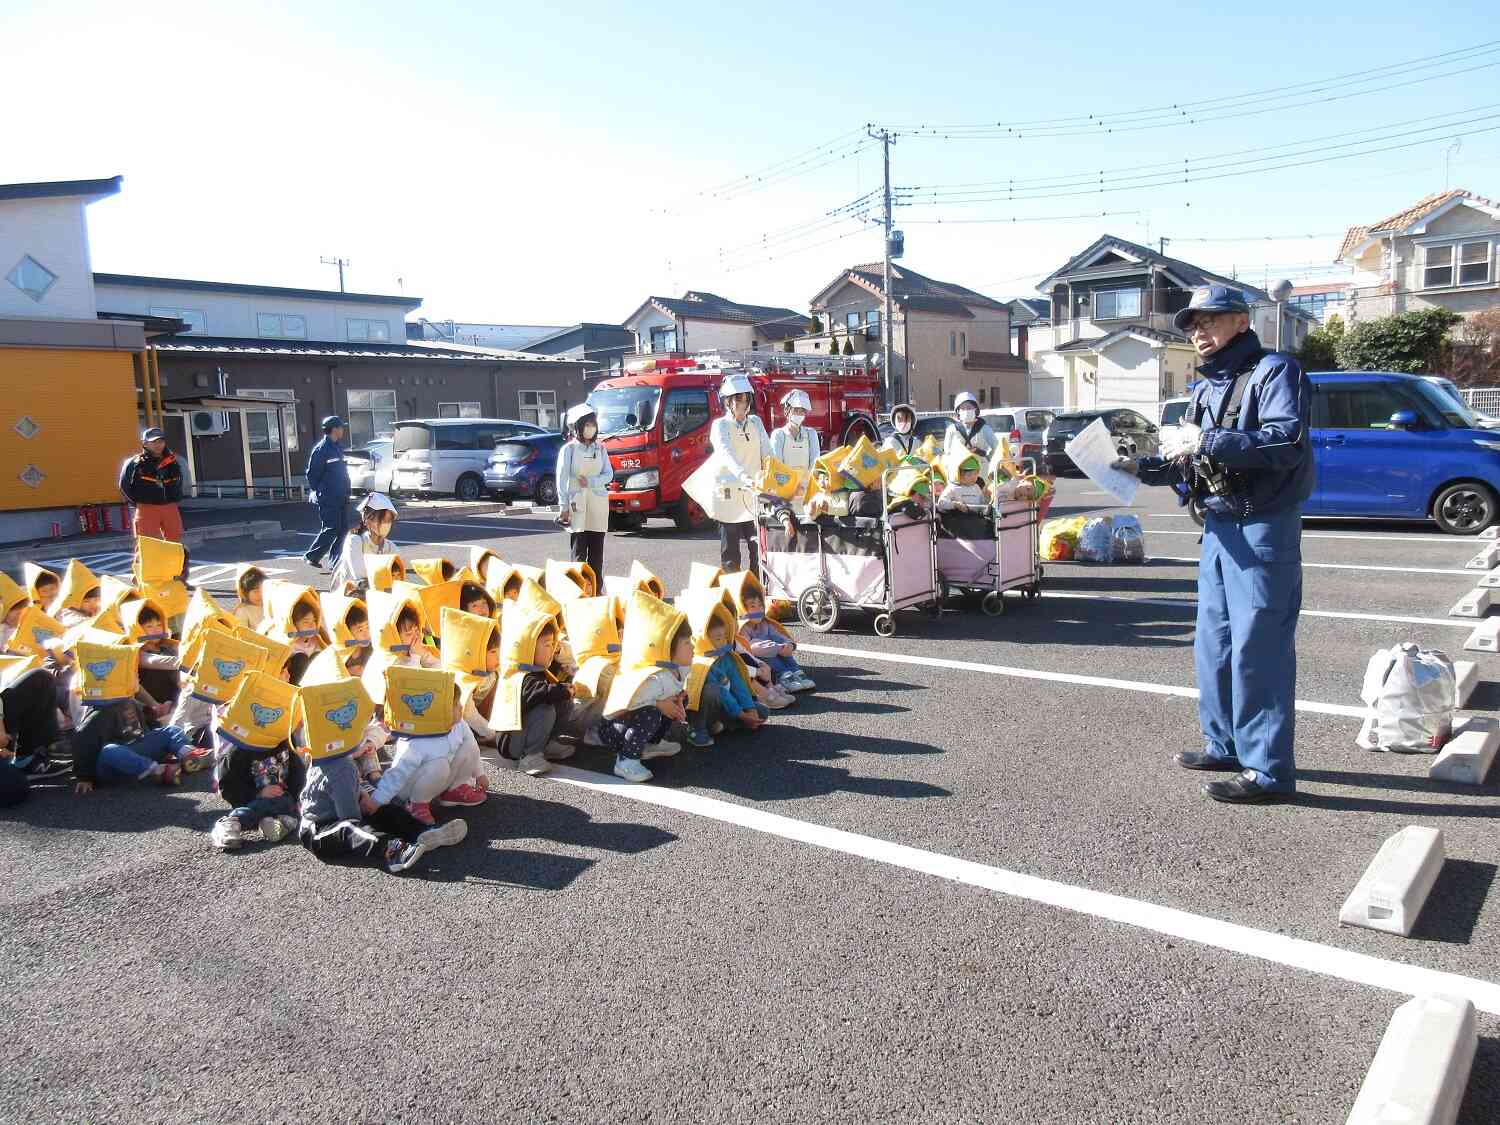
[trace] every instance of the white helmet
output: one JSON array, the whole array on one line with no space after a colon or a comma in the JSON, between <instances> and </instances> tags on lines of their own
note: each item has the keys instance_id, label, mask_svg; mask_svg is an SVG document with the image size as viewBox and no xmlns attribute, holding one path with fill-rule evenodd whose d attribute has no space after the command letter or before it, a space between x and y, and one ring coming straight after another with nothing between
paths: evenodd
<instances>
[{"instance_id":1,"label":"white helmet","mask_svg":"<svg viewBox=\"0 0 1500 1125\"><path fill-rule=\"evenodd\" d=\"M718 390L718 394L721 401L738 394L753 395L753 388L748 377L741 373L725 374Z\"/></svg>"},{"instance_id":2,"label":"white helmet","mask_svg":"<svg viewBox=\"0 0 1500 1125\"><path fill-rule=\"evenodd\" d=\"M979 404L975 395L969 391L965 391L960 393L956 396L953 409L956 414L963 406L971 404L975 406L977 411Z\"/></svg>"},{"instance_id":3,"label":"white helmet","mask_svg":"<svg viewBox=\"0 0 1500 1125\"><path fill-rule=\"evenodd\" d=\"M799 409L809 412L811 411L811 403L809 395L805 391L798 389L793 389L785 394L781 400L782 407L788 412L793 409Z\"/></svg>"},{"instance_id":4,"label":"white helmet","mask_svg":"<svg viewBox=\"0 0 1500 1125\"><path fill-rule=\"evenodd\" d=\"M357 506L358 513L390 511L393 515L397 512L396 507L386 495L378 492L370 492Z\"/></svg>"},{"instance_id":5,"label":"white helmet","mask_svg":"<svg viewBox=\"0 0 1500 1125\"><path fill-rule=\"evenodd\" d=\"M596 415L596 410L586 401L568 409L565 415L565 423L568 429L572 429L585 418Z\"/></svg>"}]
</instances>

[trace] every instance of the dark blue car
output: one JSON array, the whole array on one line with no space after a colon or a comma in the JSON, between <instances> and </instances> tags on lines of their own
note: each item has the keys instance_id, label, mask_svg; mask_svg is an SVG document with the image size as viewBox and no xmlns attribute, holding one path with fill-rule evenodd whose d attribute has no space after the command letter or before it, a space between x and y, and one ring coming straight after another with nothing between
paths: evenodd
<instances>
[{"instance_id":1,"label":"dark blue car","mask_svg":"<svg viewBox=\"0 0 1500 1125\"><path fill-rule=\"evenodd\" d=\"M505 499L530 498L541 504L551 504L557 501L555 474L558 452L567 439L561 434L550 433L509 438L497 443L484 472L484 486L494 496Z\"/></svg>"},{"instance_id":2,"label":"dark blue car","mask_svg":"<svg viewBox=\"0 0 1500 1125\"><path fill-rule=\"evenodd\" d=\"M1379 372L1313 372L1312 439L1317 465L1316 487L1304 510L1306 515L1395 519L1433 519L1445 533L1474 536L1500 518L1500 432L1484 429L1466 404L1438 384L1418 376Z\"/></svg>"}]
</instances>

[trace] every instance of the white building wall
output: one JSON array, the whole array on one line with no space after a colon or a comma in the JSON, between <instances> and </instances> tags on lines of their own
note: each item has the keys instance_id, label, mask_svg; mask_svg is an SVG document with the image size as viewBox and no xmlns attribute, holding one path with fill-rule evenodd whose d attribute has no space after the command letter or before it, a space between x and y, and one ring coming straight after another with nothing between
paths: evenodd
<instances>
[{"instance_id":1,"label":"white building wall","mask_svg":"<svg viewBox=\"0 0 1500 1125\"><path fill-rule=\"evenodd\" d=\"M84 199L77 197L14 200L0 203L0 316L64 318L92 320L96 318L95 296L89 250ZM39 302L4 279L27 254L58 277Z\"/></svg>"},{"instance_id":2,"label":"white building wall","mask_svg":"<svg viewBox=\"0 0 1500 1125\"><path fill-rule=\"evenodd\" d=\"M218 293L166 286L140 287L101 283L96 287L99 310L147 315L152 308L187 309L203 312L206 335L247 338L263 338L258 329L258 314L298 315L306 320L306 336L292 338L330 342L348 342L348 320L385 321L388 339L379 342L402 344L406 343L405 306L340 301L335 293L327 299L291 298L257 294Z\"/></svg>"},{"instance_id":3,"label":"white building wall","mask_svg":"<svg viewBox=\"0 0 1500 1125\"><path fill-rule=\"evenodd\" d=\"M690 352L717 350L749 350L753 341L753 328L748 324L740 324L702 320L684 319L682 337L678 347Z\"/></svg>"},{"instance_id":4,"label":"white building wall","mask_svg":"<svg viewBox=\"0 0 1500 1125\"><path fill-rule=\"evenodd\" d=\"M624 326L636 334L636 352L643 354L649 352L652 328L665 328L675 325L675 319L648 305L638 316L626 322Z\"/></svg>"},{"instance_id":5,"label":"white building wall","mask_svg":"<svg viewBox=\"0 0 1500 1125\"><path fill-rule=\"evenodd\" d=\"M1158 351L1143 341L1128 336L1107 349L1098 357L1097 406L1101 408L1127 407L1136 410L1148 418L1156 417L1159 394L1159 374Z\"/></svg>"}]
</instances>

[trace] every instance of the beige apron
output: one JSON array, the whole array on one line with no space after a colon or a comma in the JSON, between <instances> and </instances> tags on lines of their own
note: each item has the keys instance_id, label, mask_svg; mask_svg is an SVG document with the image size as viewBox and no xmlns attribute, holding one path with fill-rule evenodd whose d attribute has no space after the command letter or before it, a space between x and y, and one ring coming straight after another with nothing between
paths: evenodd
<instances>
[{"instance_id":1,"label":"beige apron","mask_svg":"<svg viewBox=\"0 0 1500 1125\"><path fill-rule=\"evenodd\" d=\"M580 475L595 477L605 470L607 455L601 443L596 441L589 446L579 442L573 443L571 459L571 494L569 498L569 529L573 532L607 532L609 525L609 503L607 497L598 495L590 488L578 486L576 478Z\"/></svg>"}]
</instances>

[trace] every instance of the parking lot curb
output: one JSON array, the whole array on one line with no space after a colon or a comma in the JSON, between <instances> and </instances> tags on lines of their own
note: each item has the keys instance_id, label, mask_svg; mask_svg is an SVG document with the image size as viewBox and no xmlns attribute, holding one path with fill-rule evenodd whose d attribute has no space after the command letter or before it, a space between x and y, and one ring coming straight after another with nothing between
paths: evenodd
<instances>
[{"instance_id":1,"label":"parking lot curb","mask_svg":"<svg viewBox=\"0 0 1500 1125\"><path fill-rule=\"evenodd\" d=\"M1415 1125L1452 1125L1460 1111L1478 1043L1475 1008L1467 999L1441 995L1416 996L1396 1008L1347 1120L1347 1125L1380 1125L1391 1122L1409 1122Z\"/></svg>"},{"instance_id":2,"label":"parking lot curb","mask_svg":"<svg viewBox=\"0 0 1500 1125\"><path fill-rule=\"evenodd\" d=\"M1477 716L1467 716L1454 729L1452 736L1429 766L1428 776L1432 779L1481 786L1493 763L1500 740L1500 724L1495 719Z\"/></svg>"},{"instance_id":3,"label":"parking lot curb","mask_svg":"<svg viewBox=\"0 0 1500 1125\"><path fill-rule=\"evenodd\" d=\"M1339 911L1339 923L1408 937L1444 863L1443 835L1439 829L1414 825L1402 829L1385 840Z\"/></svg>"}]
</instances>

